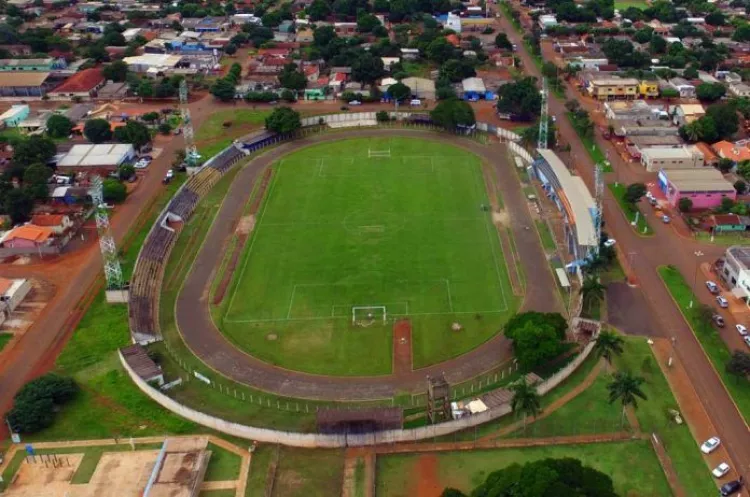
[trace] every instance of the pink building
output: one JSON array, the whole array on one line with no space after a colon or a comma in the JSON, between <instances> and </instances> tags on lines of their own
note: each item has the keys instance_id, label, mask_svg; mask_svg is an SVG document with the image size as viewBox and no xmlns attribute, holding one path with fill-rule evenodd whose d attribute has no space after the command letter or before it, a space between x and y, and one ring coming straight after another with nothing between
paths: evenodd
<instances>
[{"instance_id":1,"label":"pink building","mask_svg":"<svg viewBox=\"0 0 750 497\"><path fill-rule=\"evenodd\" d=\"M27 223L27 225L19 226L11 230L2 238L1 245L8 248L36 248L51 244L53 232L52 228L35 226Z\"/></svg>"},{"instance_id":2,"label":"pink building","mask_svg":"<svg viewBox=\"0 0 750 497\"><path fill-rule=\"evenodd\" d=\"M661 170L658 174L658 183L660 188L664 193L668 201L672 206L677 207L681 198L689 198L692 202L692 209L697 210L711 209L719 206L723 198L736 199L737 194L731 182L726 179L716 168L701 168L699 169L679 169Z\"/></svg>"}]
</instances>

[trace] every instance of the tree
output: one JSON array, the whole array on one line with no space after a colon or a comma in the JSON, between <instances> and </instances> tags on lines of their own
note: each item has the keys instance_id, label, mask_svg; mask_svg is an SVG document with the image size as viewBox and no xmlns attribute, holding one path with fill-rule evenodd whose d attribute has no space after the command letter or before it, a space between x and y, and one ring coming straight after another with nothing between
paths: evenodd
<instances>
[{"instance_id":1,"label":"tree","mask_svg":"<svg viewBox=\"0 0 750 497\"><path fill-rule=\"evenodd\" d=\"M401 101L410 97L411 95L411 89L407 86L401 82L397 82L388 88L387 92L393 99L397 101Z\"/></svg>"},{"instance_id":2,"label":"tree","mask_svg":"<svg viewBox=\"0 0 750 497\"><path fill-rule=\"evenodd\" d=\"M687 197L682 197L678 202L678 208L681 212L686 213L691 211L693 206L693 203L691 199Z\"/></svg>"},{"instance_id":3,"label":"tree","mask_svg":"<svg viewBox=\"0 0 750 497\"><path fill-rule=\"evenodd\" d=\"M646 396L642 389L642 385L646 382L644 378L634 375L627 371L619 371L614 374L613 381L608 385L609 397L609 403L611 404L619 400L623 408L622 413L621 424L624 424L625 414L627 406L631 406L636 409L638 399L647 400Z\"/></svg>"},{"instance_id":4,"label":"tree","mask_svg":"<svg viewBox=\"0 0 750 497\"><path fill-rule=\"evenodd\" d=\"M288 134L297 131L301 126L301 122L299 113L288 107L281 107L276 109L266 118L265 123L266 129L282 134Z\"/></svg>"},{"instance_id":5,"label":"tree","mask_svg":"<svg viewBox=\"0 0 750 497\"><path fill-rule=\"evenodd\" d=\"M633 183L628 185L625 192L623 197L625 201L631 204L637 203L647 192L647 188L645 184L641 183Z\"/></svg>"},{"instance_id":6,"label":"tree","mask_svg":"<svg viewBox=\"0 0 750 497\"><path fill-rule=\"evenodd\" d=\"M84 127L84 136L91 142L97 144L112 140L113 134L109 122L104 119L91 119L86 121Z\"/></svg>"},{"instance_id":7,"label":"tree","mask_svg":"<svg viewBox=\"0 0 750 497\"><path fill-rule=\"evenodd\" d=\"M521 379L512 385L510 389L513 394L511 405L512 412L517 415L520 414L523 416L523 427L525 433L527 416L530 415L535 418L541 410L541 400L536 388L533 384L529 384L523 376Z\"/></svg>"},{"instance_id":8,"label":"tree","mask_svg":"<svg viewBox=\"0 0 750 497\"><path fill-rule=\"evenodd\" d=\"M687 141L694 143L700 140L701 136L701 126L700 122L696 120L688 124L682 126L679 130L680 135Z\"/></svg>"},{"instance_id":9,"label":"tree","mask_svg":"<svg viewBox=\"0 0 750 497\"><path fill-rule=\"evenodd\" d=\"M528 121L532 120L541 113L541 96L536 86L536 78L527 77L501 86L498 90L498 98L497 109L499 113L508 114L520 120Z\"/></svg>"},{"instance_id":10,"label":"tree","mask_svg":"<svg viewBox=\"0 0 750 497\"><path fill-rule=\"evenodd\" d=\"M130 179L136 175L136 170L134 166L130 164L122 164L118 169L118 176L121 181L126 181Z\"/></svg>"},{"instance_id":11,"label":"tree","mask_svg":"<svg viewBox=\"0 0 750 497\"><path fill-rule=\"evenodd\" d=\"M54 421L56 408L74 399L80 390L72 378L64 377L50 373L42 376L26 384L14 397L14 405L7 417L8 422L14 431L22 433L34 433L51 425Z\"/></svg>"},{"instance_id":12,"label":"tree","mask_svg":"<svg viewBox=\"0 0 750 497\"><path fill-rule=\"evenodd\" d=\"M298 70L298 66L294 63L290 63L285 65L279 74L278 78L281 85L284 88L297 91L303 90L306 86L307 82L305 75Z\"/></svg>"},{"instance_id":13,"label":"tree","mask_svg":"<svg viewBox=\"0 0 750 497\"><path fill-rule=\"evenodd\" d=\"M33 164L24 170L23 183L24 187L32 198L36 200L46 200L50 194L47 186L48 179L52 176L53 172L51 168L42 164Z\"/></svg>"},{"instance_id":14,"label":"tree","mask_svg":"<svg viewBox=\"0 0 750 497\"><path fill-rule=\"evenodd\" d=\"M281 100L288 102L295 102L297 98L296 92L293 91L288 89L284 89L281 93L280 96Z\"/></svg>"},{"instance_id":15,"label":"tree","mask_svg":"<svg viewBox=\"0 0 750 497\"><path fill-rule=\"evenodd\" d=\"M443 492L441 493L440 497L467 497L464 493L457 489L448 487L449 488L445 488Z\"/></svg>"},{"instance_id":16,"label":"tree","mask_svg":"<svg viewBox=\"0 0 750 497\"><path fill-rule=\"evenodd\" d=\"M141 118L144 121L152 125L157 121L158 121L160 117L160 113L153 111L155 112L149 112L142 115Z\"/></svg>"},{"instance_id":17,"label":"tree","mask_svg":"<svg viewBox=\"0 0 750 497\"><path fill-rule=\"evenodd\" d=\"M720 83L702 83L696 87L696 95L700 101L713 102L719 100L725 95L726 89L724 85Z\"/></svg>"},{"instance_id":18,"label":"tree","mask_svg":"<svg viewBox=\"0 0 750 497\"><path fill-rule=\"evenodd\" d=\"M32 135L17 141L13 144L14 148L13 163L19 166L28 166L35 163L40 163L45 164L56 154L56 147L53 141L46 137L38 135Z\"/></svg>"},{"instance_id":19,"label":"tree","mask_svg":"<svg viewBox=\"0 0 750 497\"><path fill-rule=\"evenodd\" d=\"M664 98L668 101L669 101L674 98L679 98L680 95L678 90L675 89L670 87L671 88L666 88L660 91L661 97Z\"/></svg>"},{"instance_id":20,"label":"tree","mask_svg":"<svg viewBox=\"0 0 750 497\"><path fill-rule=\"evenodd\" d=\"M725 158L721 158L718 164L718 168L721 172L725 174L732 170L734 168L735 164L731 159Z\"/></svg>"},{"instance_id":21,"label":"tree","mask_svg":"<svg viewBox=\"0 0 750 497\"><path fill-rule=\"evenodd\" d=\"M726 18L724 14L720 10L716 10L706 15L705 18L706 24L714 26L721 26L725 24Z\"/></svg>"},{"instance_id":22,"label":"tree","mask_svg":"<svg viewBox=\"0 0 750 497\"><path fill-rule=\"evenodd\" d=\"M553 327L547 324L537 324L528 322L521 326L506 331L505 335L513 341L514 354L517 360L519 365L523 371L531 371L535 368L547 363L557 357L563 350L561 339Z\"/></svg>"},{"instance_id":23,"label":"tree","mask_svg":"<svg viewBox=\"0 0 750 497\"><path fill-rule=\"evenodd\" d=\"M369 33L373 31L377 26L381 26L379 19L375 16L366 12L362 11L357 17L357 31L364 33Z\"/></svg>"},{"instance_id":24,"label":"tree","mask_svg":"<svg viewBox=\"0 0 750 497\"><path fill-rule=\"evenodd\" d=\"M571 458L552 459L548 458L525 463L522 467L519 463L513 463L500 470L491 472L481 484L469 494L473 497L617 497L612 480L609 476L588 466L583 466L579 460ZM451 497L460 497L461 494L447 494Z\"/></svg>"},{"instance_id":25,"label":"tree","mask_svg":"<svg viewBox=\"0 0 750 497\"><path fill-rule=\"evenodd\" d=\"M127 195L127 190L125 185L116 179L108 178L103 181L103 187L102 191L104 200L108 202L120 203L124 201Z\"/></svg>"},{"instance_id":26,"label":"tree","mask_svg":"<svg viewBox=\"0 0 750 497\"><path fill-rule=\"evenodd\" d=\"M231 82L225 78L221 78L214 83L210 88L209 91L213 96L222 101L226 102L234 100L236 94L235 85Z\"/></svg>"},{"instance_id":27,"label":"tree","mask_svg":"<svg viewBox=\"0 0 750 497\"><path fill-rule=\"evenodd\" d=\"M460 126L465 126L469 127L474 125L476 121L473 109L467 102L456 99L440 101L434 109L430 113L432 121L436 124L450 130L453 130Z\"/></svg>"},{"instance_id":28,"label":"tree","mask_svg":"<svg viewBox=\"0 0 750 497\"><path fill-rule=\"evenodd\" d=\"M59 114L53 114L47 121L46 126L48 135L54 138L67 138L71 133L74 124L70 119L63 115Z\"/></svg>"},{"instance_id":29,"label":"tree","mask_svg":"<svg viewBox=\"0 0 750 497\"><path fill-rule=\"evenodd\" d=\"M466 78L476 76L476 71L472 62L467 59L450 59L441 65L439 75L439 80L446 80L452 83L459 82Z\"/></svg>"},{"instance_id":30,"label":"tree","mask_svg":"<svg viewBox=\"0 0 750 497\"><path fill-rule=\"evenodd\" d=\"M140 149L151 141L150 133L148 127L141 123L136 121L129 120L125 126L116 128L114 135L115 139L123 143L131 143L136 149Z\"/></svg>"},{"instance_id":31,"label":"tree","mask_svg":"<svg viewBox=\"0 0 750 497\"><path fill-rule=\"evenodd\" d=\"M747 183L741 180L737 180L733 185L735 189L739 195L743 195L747 190Z\"/></svg>"},{"instance_id":32,"label":"tree","mask_svg":"<svg viewBox=\"0 0 750 497\"><path fill-rule=\"evenodd\" d=\"M34 205L34 200L30 193L24 189L12 189L5 195L3 208L6 214L10 216L12 225L22 224L30 219L30 215Z\"/></svg>"},{"instance_id":33,"label":"tree","mask_svg":"<svg viewBox=\"0 0 750 497\"><path fill-rule=\"evenodd\" d=\"M309 16L311 21L319 21L324 19L330 14L331 10L329 4L324 0L314 0L307 9L307 12Z\"/></svg>"},{"instance_id":34,"label":"tree","mask_svg":"<svg viewBox=\"0 0 750 497\"><path fill-rule=\"evenodd\" d=\"M725 366L726 372L736 377L737 381L747 378L750 374L750 356L747 352L736 350L732 353L732 356Z\"/></svg>"},{"instance_id":35,"label":"tree","mask_svg":"<svg viewBox=\"0 0 750 497\"><path fill-rule=\"evenodd\" d=\"M351 71L352 76L356 81L371 84L380 78L385 74L384 65L382 59L374 56L370 53L366 52L357 57L351 64L352 72Z\"/></svg>"},{"instance_id":36,"label":"tree","mask_svg":"<svg viewBox=\"0 0 750 497\"><path fill-rule=\"evenodd\" d=\"M580 289L580 293L585 301L601 301L604 297L605 286L601 283L597 277L593 275L589 275L584 280Z\"/></svg>"},{"instance_id":37,"label":"tree","mask_svg":"<svg viewBox=\"0 0 750 497\"><path fill-rule=\"evenodd\" d=\"M505 33L498 33L494 40L496 48L501 49L509 50L509 51L513 49L513 45L510 41Z\"/></svg>"},{"instance_id":38,"label":"tree","mask_svg":"<svg viewBox=\"0 0 750 497\"><path fill-rule=\"evenodd\" d=\"M116 82L122 82L126 81L128 72L128 67L126 63L121 60L117 60L105 66L102 71L103 76L108 80Z\"/></svg>"},{"instance_id":39,"label":"tree","mask_svg":"<svg viewBox=\"0 0 750 497\"><path fill-rule=\"evenodd\" d=\"M716 127L716 132L720 138L728 138L735 134L739 128L739 118L735 106L730 104L716 104L709 107L706 112L706 116L702 117L700 120L712 119Z\"/></svg>"},{"instance_id":40,"label":"tree","mask_svg":"<svg viewBox=\"0 0 750 497\"><path fill-rule=\"evenodd\" d=\"M618 356L622 354L624 341L620 336L613 332L608 330L604 330L600 332L595 344L594 349L597 355L604 358L608 365L612 364L613 356L617 355Z\"/></svg>"},{"instance_id":41,"label":"tree","mask_svg":"<svg viewBox=\"0 0 750 497\"><path fill-rule=\"evenodd\" d=\"M135 91L138 96L145 98L151 98L154 94L154 90L152 82L147 79L143 79L138 85Z\"/></svg>"},{"instance_id":42,"label":"tree","mask_svg":"<svg viewBox=\"0 0 750 497\"><path fill-rule=\"evenodd\" d=\"M454 58L456 51L455 47L443 37L440 37L435 39L427 46L426 51L427 56L430 61L440 64L444 63L450 59Z\"/></svg>"},{"instance_id":43,"label":"tree","mask_svg":"<svg viewBox=\"0 0 750 497\"><path fill-rule=\"evenodd\" d=\"M230 42L224 47L224 51L226 54L230 56L234 55L237 51L237 46L234 44Z\"/></svg>"},{"instance_id":44,"label":"tree","mask_svg":"<svg viewBox=\"0 0 750 497\"><path fill-rule=\"evenodd\" d=\"M576 100L567 100L565 104L565 108L570 112L575 114L579 111L581 107L579 102Z\"/></svg>"}]
</instances>

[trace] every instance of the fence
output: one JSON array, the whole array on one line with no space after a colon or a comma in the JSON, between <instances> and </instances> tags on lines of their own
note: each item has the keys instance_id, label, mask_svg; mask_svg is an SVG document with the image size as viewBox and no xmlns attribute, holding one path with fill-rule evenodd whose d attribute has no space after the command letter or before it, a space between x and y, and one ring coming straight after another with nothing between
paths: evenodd
<instances>
[{"instance_id":1,"label":"fence","mask_svg":"<svg viewBox=\"0 0 750 497\"><path fill-rule=\"evenodd\" d=\"M231 422L197 411L183 405L152 387L135 373L125 360L122 354L118 352L121 364L134 383L149 397L163 407L193 422L229 435L261 442L282 444L296 447L319 448L354 447L404 442L413 442L447 435L483 424L511 413L511 408L508 403L478 414L438 424L410 429L394 430L355 435L351 434L334 435L290 432L254 427ZM592 351L595 343L591 341L572 362L537 387L538 391L542 396L558 385L574 372Z\"/></svg>"}]
</instances>

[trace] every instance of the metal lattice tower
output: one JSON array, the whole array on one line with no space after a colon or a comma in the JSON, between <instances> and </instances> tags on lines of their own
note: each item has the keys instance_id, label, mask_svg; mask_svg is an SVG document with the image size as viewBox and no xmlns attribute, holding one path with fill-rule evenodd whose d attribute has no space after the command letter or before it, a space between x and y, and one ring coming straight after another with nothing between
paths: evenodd
<instances>
[{"instance_id":1,"label":"metal lattice tower","mask_svg":"<svg viewBox=\"0 0 750 497\"><path fill-rule=\"evenodd\" d=\"M599 242L601 239L601 232L603 217L603 206L604 184L604 178L602 165L598 163L595 166L595 206L596 212L594 213L595 233L597 241L595 250L598 255L599 246Z\"/></svg>"},{"instance_id":2,"label":"metal lattice tower","mask_svg":"<svg viewBox=\"0 0 750 497\"><path fill-rule=\"evenodd\" d=\"M546 78L543 78L541 94L541 108L537 149L547 149L548 139L548 127L549 123L548 106L548 91Z\"/></svg>"},{"instance_id":3,"label":"metal lattice tower","mask_svg":"<svg viewBox=\"0 0 750 497\"><path fill-rule=\"evenodd\" d=\"M197 151L194 141L194 132L188 104L188 89L186 80L184 78L180 83L179 94L183 123L182 127L183 131L185 146L185 160L189 168L190 167L196 167L200 156Z\"/></svg>"},{"instance_id":4,"label":"metal lattice tower","mask_svg":"<svg viewBox=\"0 0 750 497\"><path fill-rule=\"evenodd\" d=\"M108 215L103 196L103 183L101 177L95 175L90 193L93 200L95 217L106 281L108 290L120 290L124 288L123 275L118 256L115 242L110 230Z\"/></svg>"}]
</instances>

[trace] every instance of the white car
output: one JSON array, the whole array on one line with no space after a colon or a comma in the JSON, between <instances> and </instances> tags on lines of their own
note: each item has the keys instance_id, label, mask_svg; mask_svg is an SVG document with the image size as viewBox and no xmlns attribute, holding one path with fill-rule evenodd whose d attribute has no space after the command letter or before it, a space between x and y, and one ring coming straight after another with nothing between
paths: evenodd
<instances>
[{"instance_id":1,"label":"white car","mask_svg":"<svg viewBox=\"0 0 750 497\"><path fill-rule=\"evenodd\" d=\"M349 102L349 105L354 106L358 106L362 105L362 102L357 100L354 100Z\"/></svg>"},{"instance_id":2,"label":"white car","mask_svg":"<svg viewBox=\"0 0 750 497\"><path fill-rule=\"evenodd\" d=\"M709 454L716 450L720 446L721 442L718 437L712 437L703 443L700 448L701 452L705 454Z\"/></svg>"},{"instance_id":3,"label":"white car","mask_svg":"<svg viewBox=\"0 0 750 497\"><path fill-rule=\"evenodd\" d=\"M144 169L148 167L150 163L150 161L143 159L141 159L134 164L135 169Z\"/></svg>"},{"instance_id":4,"label":"white car","mask_svg":"<svg viewBox=\"0 0 750 497\"><path fill-rule=\"evenodd\" d=\"M748 334L748 330L747 329L744 325L740 324L736 324L736 328L739 334L743 336L745 336Z\"/></svg>"},{"instance_id":5,"label":"white car","mask_svg":"<svg viewBox=\"0 0 750 497\"><path fill-rule=\"evenodd\" d=\"M728 307L728 303L727 299L722 296L717 296L716 299L716 301L721 308L726 308Z\"/></svg>"},{"instance_id":6,"label":"white car","mask_svg":"<svg viewBox=\"0 0 750 497\"><path fill-rule=\"evenodd\" d=\"M727 474L730 470L730 466L726 463L722 461L717 467L712 470L712 473L715 478L721 478Z\"/></svg>"},{"instance_id":7,"label":"white car","mask_svg":"<svg viewBox=\"0 0 750 497\"><path fill-rule=\"evenodd\" d=\"M750 347L750 336L744 336L743 339L747 346Z\"/></svg>"},{"instance_id":8,"label":"white car","mask_svg":"<svg viewBox=\"0 0 750 497\"><path fill-rule=\"evenodd\" d=\"M719 293L719 287L715 282L708 280L710 281L706 281L706 286L710 292L714 294Z\"/></svg>"},{"instance_id":9,"label":"white car","mask_svg":"<svg viewBox=\"0 0 750 497\"><path fill-rule=\"evenodd\" d=\"M616 241L617 240L609 238L611 239L607 239L603 244L604 246L608 248L613 247L616 243Z\"/></svg>"}]
</instances>

